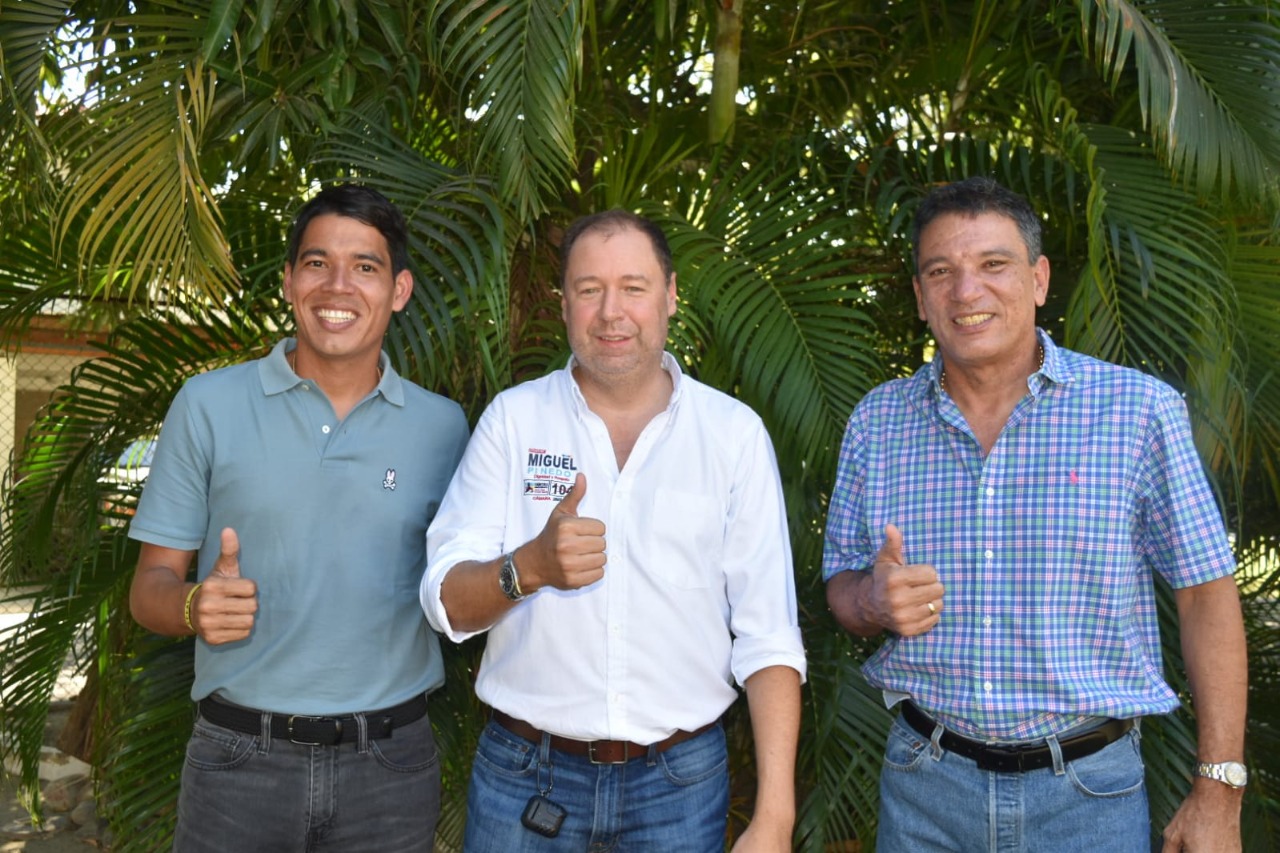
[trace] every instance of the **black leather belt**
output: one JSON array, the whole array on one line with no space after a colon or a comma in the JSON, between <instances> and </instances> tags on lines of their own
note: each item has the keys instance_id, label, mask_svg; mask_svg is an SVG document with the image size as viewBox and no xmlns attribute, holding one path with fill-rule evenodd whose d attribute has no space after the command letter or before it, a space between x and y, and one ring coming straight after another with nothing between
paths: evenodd
<instances>
[{"instance_id":1,"label":"black leather belt","mask_svg":"<svg viewBox=\"0 0 1280 853\"><path fill-rule=\"evenodd\" d=\"M1022 772L1045 768L1054 765L1050 747L1046 744L1031 746L1007 746L987 744L944 730L940 740L942 748L975 761L980 769L999 772ZM1094 753L1120 738L1132 728L1135 722L1131 719L1110 719L1101 725L1080 734L1061 739L1059 745L1064 763L1076 760ZM931 738L937 723L909 700L901 703L901 717L917 732L927 738Z\"/></svg>"},{"instance_id":2,"label":"black leather belt","mask_svg":"<svg viewBox=\"0 0 1280 853\"><path fill-rule=\"evenodd\" d=\"M571 754L588 757L593 764L621 764L633 759L648 755L649 746L628 741L610 740L585 741L572 739L557 735L550 735L550 744L552 748ZM539 742L544 733L527 722L512 717L496 709L491 709L492 719L515 735L530 741ZM665 739L652 745L659 753L708 731L720 723L718 719L692 731L678 730Z\"/></svg>"},{"instance_id":3,"label":"black leather belt","mask_svg":"<svg viewBox=\"0 0 1280 853\"><path fill-rule=\"evenodd\" d=\"M357 740L359 730L354 715L332 716L293 715L272 713L270 729L272 738L283 738L302 745L329 746ZM395 729L417 721L427 713L427 700L425 695L418 695L396 706L380 710L361 713L366 720L368 740L374 740L390 737ZM261 712L228 704L209 696L199 702L199 715L213 724L244 733L257 735L261 733Z\"/></svg>"}]
</instances>

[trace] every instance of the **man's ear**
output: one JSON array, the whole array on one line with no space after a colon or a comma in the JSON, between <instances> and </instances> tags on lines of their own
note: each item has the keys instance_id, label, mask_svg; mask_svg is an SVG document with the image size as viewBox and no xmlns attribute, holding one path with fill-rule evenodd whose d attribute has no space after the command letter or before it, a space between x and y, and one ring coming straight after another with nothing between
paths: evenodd
<instances>
[{"instance_id":1,"label":"man's ear","mask_svg":"<svg viewBox=\"0 0 1280 853\"><path fill-rule=\"evenodd\" d=\"M407 268L396 275L394 281L394 289L393 310L398 312L406 306L412 294L414 284L412 274Z\"/></svg>"},{"instance_id":2,"label":"man's ear","mask_svg":"<svg viewBox=\"0 0 1280 853\"><path fill-rule=\"evenodd\" d=\"M673 272L670 277L666 288L667 294L668 317L670 318L676 314L678 304L676 278L676 274Z\"/></svg>"},{"instance_id":3,"label":"man's ear","mask_svg":"<svg viewBox=\"0 0 1280 853\"><path fill-rule=\"evenodd\" d=\"M1035 294L1035 305L1042 308L1045 303L1048 290L1050 275L1050 262L1046 256L1041 255L1034 266L1033 271Z\"/></svg>"},{"instance_id":4,"label":"man's ear","mask_svg":"<svg viewBox=\"0 0 1280 853\"><path fill-rule=\"evenodd\" d=\"M292 295L292 288L291 284L292 268L291 264L286 263L284 268L282 290L282 294L287 304L292 304L293 300Z\"/></svg>"}]
</instances>

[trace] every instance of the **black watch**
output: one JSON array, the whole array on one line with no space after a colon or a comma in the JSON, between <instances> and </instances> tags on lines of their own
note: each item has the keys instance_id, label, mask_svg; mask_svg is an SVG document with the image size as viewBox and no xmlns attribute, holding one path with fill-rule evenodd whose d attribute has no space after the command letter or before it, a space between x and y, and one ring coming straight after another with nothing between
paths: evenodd
<instances>
[{"instance_id":1,"label":"black watch","mask_svg":"<svg viewBox=\"0 0 1280 853\"><path fill-rule=\"evenodd\" d=\"M499 573L499 584L504 595L511 601L520 601L528 596L521 590L517 571L514 561L514 551L505 554Z\"/></svg>"}]
</instances>

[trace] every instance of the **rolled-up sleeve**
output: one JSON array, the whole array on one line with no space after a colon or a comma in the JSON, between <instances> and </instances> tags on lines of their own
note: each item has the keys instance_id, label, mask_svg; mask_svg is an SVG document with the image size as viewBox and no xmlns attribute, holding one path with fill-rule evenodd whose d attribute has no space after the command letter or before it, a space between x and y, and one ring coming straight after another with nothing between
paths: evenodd
<instances>
[{"instance_id":1,"label":"rolled-up sleeve","mask_svg":"<svg viewBox=\"0 0 1280 853\"><path fill-rule=\"evenodd\" d=\"M802 637L798 624L794 575L785 508L775 453L762 423L757 422L757 427L743 444L726 525L724 560L727 593L731 610L730 626L733 636L731 668L734 679L742 686L752 674L771 666L787 666L796 670L804 680L807 672Z\"/></svg>"}]
</instances>

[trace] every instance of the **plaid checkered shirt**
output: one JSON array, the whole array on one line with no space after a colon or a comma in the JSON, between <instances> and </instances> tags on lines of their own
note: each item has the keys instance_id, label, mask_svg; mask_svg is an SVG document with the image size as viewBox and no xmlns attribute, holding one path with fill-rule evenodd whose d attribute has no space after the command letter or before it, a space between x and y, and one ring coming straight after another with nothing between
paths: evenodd
<instances>
[{"instance_id":1,"label":"plaid checkered shirt","mask_svg":"<svg viewBox=\"0 0 1280 853\"><path fill-rule=\"evenodd\" d=\"M1192 442L1185 404L1175 390L1151 376L1060 348L1039 330L1045 360L986 458L958 408L939 385L940 360L870 392L849 419L827 522L823 578L845 570L870 570L888 522L902 529L906 562L933 564L946 591L940 623L923 635L907 638L891 635L862 668L871 685L905 694L949 728L968 737L997 741L1038 740L1096 717L1134 717L1176 709L1179 700L1163 679L1153 572L1178 589L1229 575L1235 566L1221 518Z\"/></svg>"}]
</instances>

